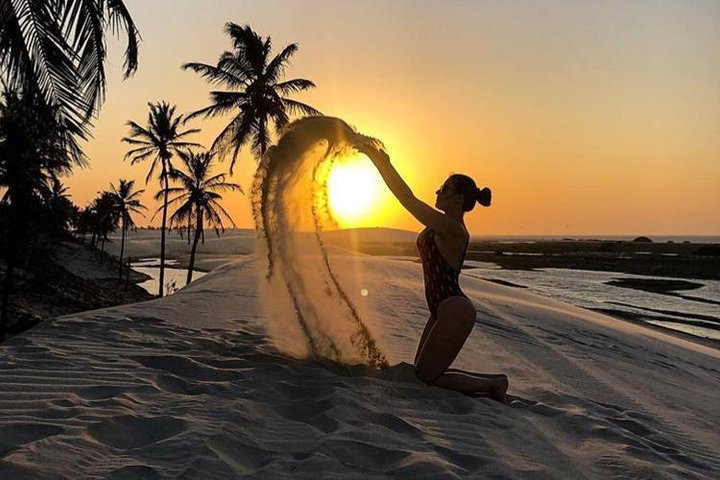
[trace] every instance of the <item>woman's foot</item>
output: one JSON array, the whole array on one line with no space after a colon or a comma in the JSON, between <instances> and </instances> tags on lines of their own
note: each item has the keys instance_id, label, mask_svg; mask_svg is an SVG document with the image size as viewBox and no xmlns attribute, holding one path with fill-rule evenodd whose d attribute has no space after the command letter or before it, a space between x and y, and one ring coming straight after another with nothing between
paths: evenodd
<instances>
[{"instance_id":1,"label":"woman's foot","mask_svg":"<svg viewBox=\"0 0 720 480\"><path fill-rule=\"evenodd\" d=\"M507 377L498 379L497 385L493 386L488 393L490 398L497 401L507 405L508 404L507 395L507 391L509 387L509 383Z\"/></svg>"}]
</instances>

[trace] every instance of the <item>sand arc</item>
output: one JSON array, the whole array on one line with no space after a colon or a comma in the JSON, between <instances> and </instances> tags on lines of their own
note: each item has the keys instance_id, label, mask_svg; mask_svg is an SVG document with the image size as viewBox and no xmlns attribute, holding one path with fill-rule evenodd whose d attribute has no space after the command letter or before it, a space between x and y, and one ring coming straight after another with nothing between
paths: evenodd
<instances>
[{"instance_id":1,"label":"sand arc","mask_svg":"<svg viewBox=\"0 0 720 480\"><path fill-rule=\"evenodd\" d=\"M260 281L268 321L268 332L280 348L298 356L321 358L343 363L365 363L378 367L387 365L386 358L333 268L323 237L323 229L338 227L329 207L327 181L331 166L341 157L355 152L354 146L367 141L383 146L378 140L361 134L339 118L316 116L296 120L285 129L276 145L270 147L259 163L253 180L252 197L253 214L258 238L258 258L265 262L264 277Z\"/></svg>"}]
</instances>

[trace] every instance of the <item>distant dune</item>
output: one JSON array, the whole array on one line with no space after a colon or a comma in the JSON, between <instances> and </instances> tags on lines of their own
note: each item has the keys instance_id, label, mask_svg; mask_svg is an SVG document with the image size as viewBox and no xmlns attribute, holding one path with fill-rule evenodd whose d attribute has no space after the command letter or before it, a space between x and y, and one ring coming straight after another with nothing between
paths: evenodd
<instances>
[{"instance_id":1,"label":"distant dune","mask_svg":"<svg viewBox=\"0 0 720 480\"><path fill-rule=\"evenodd\" d=\"M196 267L202 270L210 270L240 256L251 254L255 252L256 233L254 229L228 229L219 237L212 231L207 231L205 235L205 243L199 245ZM328 243L350 248L358 242L414 242L416 237L417 233L397 229L379 228L363 228L359 229L348 229L323 232L323 236ZM137 258L142 257L159 257L159 250L160 234L159 230L138 230L129 233L126 246L126 255ZM176 231L168 232L166 247L168 257L178 259L181 265L186 265L190 250L186 236L183 240ZM106 246L107 251L118 256L120 248L120 237L112 237L113 242Z\"/></svg>"}]
</instances>

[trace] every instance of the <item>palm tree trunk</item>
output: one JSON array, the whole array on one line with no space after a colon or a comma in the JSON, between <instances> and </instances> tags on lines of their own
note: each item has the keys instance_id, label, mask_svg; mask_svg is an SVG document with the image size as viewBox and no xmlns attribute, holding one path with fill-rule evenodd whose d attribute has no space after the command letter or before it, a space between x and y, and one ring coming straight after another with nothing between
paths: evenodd
<instances>
[{"instance_id":1,"label":"palm tree trunk","mask_svg":"<svg viewBox=\"0 0 720 480\"><path fill-rule=\"evenodd\" d=\"M8 233L6 255L6 268L5 277L3 282L2 303L0 307L0 342L5 340L8 323L10 298L13 285L14 269L18 254L18 240L24 233L24 225L19 224L21 216L18 213L18 205L21 203L15 190L12 174L12 171L8 171L10 180L8 188L8 195L10 199L8 214L8 223L7 227Z\"/></svg>"},{"instance_id":2,"label":"palm tree trunk","mask_svg":"<svg viewBox=\"0 0 720 480\"><path fill-rule=\"evenodd\" d=\"M121 240L120 261L119 259L120 274L119 281L122 282L123 265L124 249L126 233L126 222L124 218L123 217L122 230Z\"/></svg>"},{"instance_id":3,"label":"palm tree trunk","mask_svg":"<svg viewBox=\"0 0 720 480\"><path fill-rule=\"evenodd\" d=\"M266 125L266 118L261 115L260 120L258 127L258 131L260 134L260 148L261 158L264 156L267 149L266 140L267 136Z\"/></svg>"},{"instance_id":4,"label":"palm tree trunk","mask_svg":"<svg viewBox=\"0 0 720 480\"><path fill-rule=\"evenodd\" d=\"M187 279L186 284L188 284L192 281L196 252L199 239L203 230L203 211L199 207L197 215L197 222L189 263Z\"/></svg>"},{"instance_id":5,"label":"palm tree trunk","mask_svg":"<svg viewBox=\"0 0 720 480\"><path fill-rule=\"evenodd\" d=\"M129 285L129 279L131 271L131 258L129 255L127 261L127 266L125 284L125 289L127 292Z\"/></svg>"},{"instance_id":6,"label":"palm tree trunk","mask_svg":"<svg viewBox=\"0 0 720 480\"><path fill-rule=\"evenodd\" d=\"M188 245L190 245L191 227L191 218L190 220L191 215L188 215L187 234L187 239Z\"/></svg>"},{"instance_id":7,"label":"palm tree trunk","mask_svg":"<svg viewBox=\"0 0 720 480\"><path fill-rule=\"evenodd\" d=\"M6 326L8 323L8 314L10 298L10 292L13 284L14 262L12 255L14 254L9 247L8 249L7 267L3 284L2 305L0 309L0 342L5 341L6 331ZM11 232L10 236L14 235Z\"/></svg>"},{"instance_id":8,"label":"palm tree trunk","mask_svg":"<svg viewBox=\"0 0 720 480\"><path fill-rule=\"evenodd\" d=\"M168 192L168 176L165 161L163 161L163 169L162 173L164 188L164 196L162 217L161 236L160 270L159 277L159 296L163 298L164 286L164 278L165 256L166 220L167 222Z\"/></svg>"},{"instance_id":9,"label":"palm tree trunk","mask_svg":"<svg viewBox=\"0 0 720 480\"><path fill-rule=\"evenodd\" d=\"M13 283L15 256L16 258L16 240L17 234L15 231L17 225L14 221L14 206L11 205L9 214L7 247L6 252L6 268L5 277L3 282L2 303L0 310L0 342L4 341L6 337L6 329L8 322L10 295Z\"/></svg>"}]
</instances>

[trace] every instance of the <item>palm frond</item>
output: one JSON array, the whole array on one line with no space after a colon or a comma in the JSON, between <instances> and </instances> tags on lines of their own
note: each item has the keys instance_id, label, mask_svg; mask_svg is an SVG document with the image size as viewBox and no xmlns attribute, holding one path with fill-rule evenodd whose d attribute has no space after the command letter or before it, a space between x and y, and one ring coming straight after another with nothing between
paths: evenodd
<instances>
[{"instance_id":1,"label":"palm frond","mask_svg":"<svg viewBox=\"0 0 720 480\"><path fill-rule=\"evenodd\" d=\"M299 48L297 44L293 43L293 44L288 45L277 55L270 62L265 70L265 74L267 77L269 82L274 82L283 75L288 65L291 56L295 54Z\"/></svg>"},{"instance_id":2,"label":"palm frond","mask_svg":"<svg viewBox=\"0 0 720 480\"><path fill-rule=\"evenodd\" d=\"M305 79L299 78L281 82L276 84L274 88L279 91L284 95L295 93L317 87L312 81Z\"/></svg>"},{"instance_id":3,"label":"palm frond","mask_svg":"<svg viewBox=\"0 0 720 480\"><path fill-rule=\"evenodd\" d=\"M217 202L213 200L211 203L215 209L219 210L231 223L231 224L235 229L236 225L234 221L228 212ZM216 216L218 214L214 212L213 212Z\"/></svg>"},{"instance_id":4,"label":"palm frond","mask_svg":"<svg viewBox=\"0 0 720 480\"><path fill-rule=\"evenodd\" d=\"M270 48L270 44L269 39L265 40L255 32L252 29L249 25L242 26L232 23L226 23L226 31L232 40L236 55L244 60L250 69L250 73L254 78L262 74Z\"/></svg>"},{"instance_id":5,"label":"palm frond","mask_svg":"<svg viewBox=\"0 0 720 480\"><path fill-rule=\"evenodd\" d=\"M210 95L213 102L208 106L189 114L187 118L190 119L200 116L207 118L223 115L235 108L237 108L241 105L243 101L247 99L247 94L243 92L234 92L212 91Z\"/></svg>"},{"instance_id":6,"label":"palm frond","mask_svg":"<svg viewBox=\"0 0 720 480\"><path fill-rule=\"evenodd\" d=\"M154 160L151 163L150 169L149 170L145 178L145 184L147 185L155 170L157 165L159 162L159 158L156 156ZM136 159L135 159L134 161L141 161Z\"/></svg>"},{"instance_id":7,"label":"palm frond","mask_svg":"<svg viewBox=\"0 0 720 480\"><path fill-rule=\"evenodd\" d=\"M283 98L282 101L283 105L292 113L299 113L303 115L311 116L322 115L322 113L315 108L301 102L297 101L287 98Z\"/></svg>"},{"instance_id":8,"label":"palm frond","mask_svg":"<svg viewBox=\"0 0 720 480\"><path fill-rule=\"evenodd\" d=\"M155 149L144 147L143 148L130 150L126 155L126 158L131 158L131 165L135 165L137 163L144 161L151 156L156 155Z\"/></svg>"},{"instance_id":9,"label":"palm frond","mask_svg":"<svg viewBox=\"0 0 720 480\"><path fill-rule=\"evenodd\" d=\"M107 7L109 11L109 21L113 30L116 35L119 30L123 30L127 38L127 45L124 56L124 77L127 78L137 71L138 65L139 44L141 40L141 36L123 1L117 0L107 0Z\"/></svg>"},{"instance_id":10,"label":"palm frond","mask_svg":"<svg viewBox=\"0 0 720 480\"><path fill-rule=\"evenodd\" d=\"M219 65L215 66L199 62L192 62L183 64L181 68L185 70L189 69L199 74L210 83L216 85L226 85L233 88L240 88L248 85L247 76L242 70L234 68L224 68Z\"/></svg>"},{"instance_id":11,"label":"palm frond","mask_svg":"<svg viewBox=\"0 0 720 480\"><path fill-rule=\"evenodd\" d=\"M26 93L38 94L48 106L53 105L59 108L59 121L66 126L72 136L83 139L88 138L91 116L103 102L106 80L104 64L106 57L106 32L109 27L116 32L123 30L128 42L125 57L125 77L136 71L140 36L123 1L119 0L0 0L0 68L10 87L22 89Z\"/></svg>"}]
</instances>

